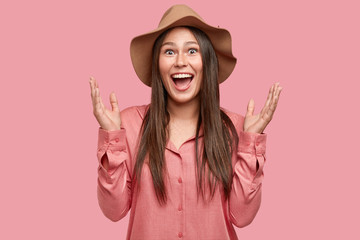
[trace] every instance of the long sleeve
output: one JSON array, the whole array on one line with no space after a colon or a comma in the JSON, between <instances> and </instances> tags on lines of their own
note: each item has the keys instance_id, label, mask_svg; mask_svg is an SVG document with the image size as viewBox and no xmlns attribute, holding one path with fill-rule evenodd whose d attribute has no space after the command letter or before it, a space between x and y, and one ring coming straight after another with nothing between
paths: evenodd
<instances>
[{"instance_id":1,"label":"long sleeve","mask_svg":"<svg viewBox=\"0 0 360 240\"><path fill-rule=\"evenodd\" d=\"M122 128L116 131L107 131L99 127L98 138L98 147L97 156L99 164L98 171L98 179L97 194L99 206L106 217L113 221L118 221L126 215L131 206L131 180L127 163L129 160L129 156L127 148L126 130ZM107 171L102 164L102 158L107 158L109 164Z\"/></svg>"},{"instance_id":2,"label":"long sleeve","mask_svg":"<svg viewBox=\"0 0 360 240\"><path fill-rule=\"evenodd\" d=\"M233 224L238 227L244 227L251 223L255 217L260 207L261 199L261 192L262 180L264 176L263 169L266 158L265 155L267 134L263 133L263 134L239 131L239 144L237 149L236 158L234 169L233 185L229 200L230 218Z\"/></svg>"}]
</instances>

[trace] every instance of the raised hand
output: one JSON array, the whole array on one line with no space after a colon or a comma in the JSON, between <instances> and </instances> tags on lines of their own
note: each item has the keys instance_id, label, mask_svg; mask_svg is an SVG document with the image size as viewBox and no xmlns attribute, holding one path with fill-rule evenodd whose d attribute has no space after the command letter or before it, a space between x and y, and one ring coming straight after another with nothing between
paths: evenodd
<instances>
[{"instance_id":1,"label":"raised hand","mask_svg":"<svg viewBox=\"0 0 360 240\"><path fill-rule=\"evenodd\" d=\"M243 128L244 132L262 133L271 120L276 109L279 98L282 88L281 86L280 88L279 81L271 86L266 102L263 108L259 114L255 115L253 115L255 107L254 99L250 99L250 100L247 107L247 111L244 122Z\"/></svg>"},{"instance_id":2,"label":"raised hand","mask_svg":"<svg viewBox=\"0 0 360 240\"><path fill-rule=\"evenodd\" d=\"M120 116L120 111L118 105L117 99L114 92L113 91L110 95L110 101L112 109L112 110L107 109L104 105L100 96L98 85L97 81L92 77L90 77L90 81L91 95L93 106L93 113L100 125L102 129L110 131L119 130L120 128L121 121Z\"/></svg>"}]
</instances>

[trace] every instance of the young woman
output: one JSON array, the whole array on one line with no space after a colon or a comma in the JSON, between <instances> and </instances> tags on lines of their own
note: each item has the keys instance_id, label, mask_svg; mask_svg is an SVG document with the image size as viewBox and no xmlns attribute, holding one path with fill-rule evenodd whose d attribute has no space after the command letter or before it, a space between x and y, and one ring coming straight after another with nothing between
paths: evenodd
<instances>
[{"instance_id":1,"label":"young woman","mask_svg":"<svg viewBox=\"0 0 360 240\"><path fill-rule=\"evenodd\" d=\"M134 38L131 44L131 56L134 69L141 80L152 88L151 103L147 105L130 107L120 112L116 96L111 93L110 98L112 110L106 109L101 100L96 79L90 78L91 93L95 117L100 124L98 147L98 199L101 210L111 221L117 221L124 217L131 208L127 239L238 239L233 226L243 227L252 222L259 208L261 200L261 185L265 160L266 135L263 131L272 118L282 89L277 82L271 87L264 107L259 114L254 115L254 102L251 100L245 117L221 108L219 104L219 83L223 82L233 71L236 61L231 52L231 37L227 30L207 25L198 14L185 5L175 5L166 12L161 20L158 28L151 32Z\"/></svg>"}]
</instances>

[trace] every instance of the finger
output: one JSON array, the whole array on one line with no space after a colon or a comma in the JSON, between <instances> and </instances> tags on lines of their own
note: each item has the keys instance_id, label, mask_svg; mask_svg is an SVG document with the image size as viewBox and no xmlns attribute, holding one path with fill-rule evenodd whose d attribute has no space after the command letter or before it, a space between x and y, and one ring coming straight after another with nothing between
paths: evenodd
<instances>
[{"instance_id":1,"label":"finger","mask_svg":"<svg viewBox=\"0 0 360 240\"><path fill-rule=\"evenodd\" d=\"M276 82L278 83L275 83L274 95L277 95L280 85L280 82Z\"/></svg>"},{"instance_id":2,"label":"finger","mask_svg":"<svg viewBox=\"0 0 360 240\"><path fill-rule=\"evenodd\" d=\"M116 111L117 112L119 111L118 102L116 96L114 92L113 91L110 95L110 102L112 107L112 111Z\"/></svg>"},{"instance_id":3,"label":"finger","mask_svg":"<svg viewBox=\"0 0 360 240\"><path fill-rule=\"evenodd\" d=\"M273 95L273 93L275 85L274 84L270 87L267 99L264 106L261 111L260 114L261 115L265 114L264 113L267 109L272 99Z\"/></svg>"},{"instance_id":4,"label":"finger","mask_svg":"<svg viewBox=\"0 0 360 240\"><path fill-rule=\"evenodd\" d=\"M281 86L280 88L280 83L278 82L277 81L274 85L274 87L271 102L270 100L269 106L270 106L274 103L275 99L275 97L278 98L280 90Z\"/></svg>"},{"instance_id":5,"label":"finger","mask_svg":"<svg viewBox=\"0 0 360 240\"><path fill-rule=\"evenodd\" d=\"M92 85L93 83L93 78L91 76L89 82L91 91L93 87Z\"/></svg>"},{"instance_id":6,"label":"finger","mask_svg":"<svg viewBox=\"0 0 360 240\"><path fill-rule=\"evenodd\" d=\"M282 89L279 84L281 83L277 82L274 87L275 88L273 94L270 104L265 108L262 110L264 110L262 116L261 114L261 119L267 124L272 120L274 112L275 112L277 105L279 97L279 95Z\"/></svg>"},{"instance_id":7,"label":"finger","mask_svg":"<svg viewBox=\"0 0 360 240\"><path fill-rule=\"evenodd\" d=\"M97 89L98 101L99 106L101 109L101 113L105 112L105 107L103 103L102 99L100 95L100 91L99 88L95 88Z\"/></svg>"},{"instance_id":8,"label":"finger","mask_svg":"<svg viewBox=\"0 0 360 240\"><path fill-rule=\"evenodd\" d=\"M276 94L279 98L281 92L283 88L283 86L282 88L279 84Z\"/></svg>"},{"instance_id":9,"label":"finger","mask_svg":"<svg viewBox=\"0 0 360 240\"><path fill-rule=\"evenodd\" d=\"M105 111L105 107L101 97L100 95L100 91L99 93L100 103L103 110Z\"/></svg>"},{"instance_id":10,"label":"finger","mask_svg":"<svg viewBox=\"0 0 360 240\"><path fill-rule=\"evenodd\" d=\"M251 98L248 104L247 109L246 116L252 116L254 112L255 106L254 100L252 99Z\"/></svg>"},{"instance_id":11,"label":"finger","mask_svg":"<svg viewBox=\"0 0 360 240\"><path fill-rule=\"evenodd\" d=\"M99 89L97 88L95 88L95 95L94 106L94 110L97 114L101 114L103 111L102 105L101 104L101 100L99 92Z\"/></svg>"},{"instance_id":12,"label":"finger","mask_svg":"<svg viewBox=\"0 0 360 240\"><path fill-rule=\"evenodd\" d=\"M97 107L101 107L102 109L100 110L105 111L105 107L103 103L102 98L100 96L99 86L98 82L94 79L94 85L95 89L97 89L98 98L97 103L100 105Z\"/></svg>"},{"instance_id":13,"label":"finger","mask_svg":"<svg viewBox=\"0 0 360 240\"><path fill-rule=\"evenodd\" d=\"M92 77L90 77L90 85L91 83L92 92L93 106L94 112L98 112L100 113L102 109L100 109L104 106L101 104L101 100L102 101L100 96L99 91L98 85L96 79Z\"/></svg>"},{"instance_id":14,"label":"finger","mask_svg":"<svg viewBox=\"0 0 360 240\"><path fill-rule=\"evenodd\" d=\"M282 90L282 86L281 88L280 83L278 83L275 90L273 100L273 104L277 105L277 104L281 90Z\"/></svg>"},{"instance_id":15,"label":"finger","mask_svg":"<svg viewBox=\"0 0 360 240\"><path fill-rule=\"evenodd\" d=\"M93 89L94 88L98 88L98 84L95 78L94 77L90 77L90 81L91 81Z\"/></svg>"},{"instance_id":16,"label":"finger","mask_svg":"<svg viewBox=\"0 0 360 240\"><path fill-rule=\"evenodd\" d=\"M282 87L280 86L279 85L275 93L274 100L272 108L273 113L275 111L279 100L280 94L282 90Z\"/></svg>"},{"instance_id":17,"label":"finger","mask_svg":"<svg viewBox=\"0 0 360 240\"><path fill-rule=\"evenodd\" d=\"M279 98L279 95L282 89L282 88L278 86L280 85L277 85L273 98L269 106L269 107L266 112L266 116L264 118L268 119L269 121L271 120L276 109Z\"/></svg>"},{"instance_id":18,"label":"finger","mask_svg":"<svg viewBox=\"0 0 360 240\"><path fill-rule=\"evenodd\" d=\"M94 98L96 93L95 90L97 87L97 82L95 78L94 77L90 77L90 82L89 80L92 92L92 95Z\"/></svg>"},{"instance_id":19,"label":"finger","mask_svg":"<svg viewBox=\"0 0 360 240\"><path fill-rule=\"evenodd\" d=\"M89 82L90 90L92 87L91 85L92 81L92 77L90 77Z\"/></svg>"},{"instance_id":20,"label":"finger","mask_svg":"<svg viewBox=\"0 0 360 240\"><path fill-rule=\"evenodd\" d=\"M90 79L89 83L90 81L91 95L91 96L93 104L94 105L95 98L95 94L94 81L93 79Z\"/></svg>"}]
</instances>

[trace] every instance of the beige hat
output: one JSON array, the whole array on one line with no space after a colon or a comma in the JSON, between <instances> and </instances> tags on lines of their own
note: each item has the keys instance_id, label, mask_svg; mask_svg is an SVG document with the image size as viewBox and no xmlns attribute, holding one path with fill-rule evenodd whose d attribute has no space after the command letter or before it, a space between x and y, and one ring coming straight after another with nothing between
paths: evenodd
<instances>
[{"instance_id":1,"label":"beige hat","mask_svg":"<svg viewBox=\"0 0 360 240\"><path fill-rule=\"evenodd\" d=\"M219 64L219 83L221 83L229 77L233 70L236 64L236 58L232 55L231 34L225 29L211 26L205 23L201 17L196 12L186 5L174 5L165 12L157 28L154 30L145 34L135 37L131 42L130 49L130 53L133 66L137 75L146 85L151 86L152 56L152 48L158 36L165 31L170 28L178 26L191 26L199 29L206 33L210 40L215 50Z\"/></svg>"}]
</instances>

